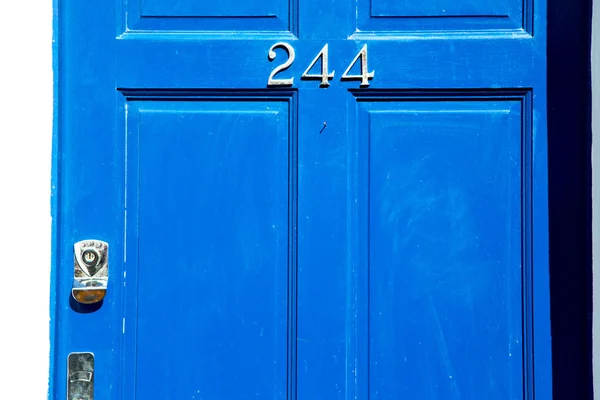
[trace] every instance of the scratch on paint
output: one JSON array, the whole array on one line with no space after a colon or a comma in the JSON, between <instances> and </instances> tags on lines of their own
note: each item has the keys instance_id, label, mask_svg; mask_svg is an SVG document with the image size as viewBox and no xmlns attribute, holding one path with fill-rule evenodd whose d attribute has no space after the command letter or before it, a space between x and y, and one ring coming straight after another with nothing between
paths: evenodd
<instances>
[{"instance_id":1,"label":"scratch on paint","mask_svg":"<svg viewBox=\"0 0 600 400\"><path fill-rule=\"evenodd\" d=\"M443 330L440 322L436 307L431 294L429 294L428 297L434 319L436 326L438 334L437 336L438 348L440 351L442 360L448 376L451 381L451 385L456 399L460 399L460 394L456 380L454 378L453 368L448 353Z\"/></svg>"},{"instance_id":2,"label":"scratch on paint","mask_svg":"<svg viewBox=\"0 0 600 400\"><path fill-rule=\"evenodd\" d=\"M125 153L124 168L124 188L125 186L124 195L124 233L123 256L123 262L126 263L127 261L127 213L128 199L127 195L128 189L128 141L128 136L126 133L125 138L124 149ZM125 103L125 132L127 132L127 126L129 114L129 105Z\"/></svg>"}]
</instances>

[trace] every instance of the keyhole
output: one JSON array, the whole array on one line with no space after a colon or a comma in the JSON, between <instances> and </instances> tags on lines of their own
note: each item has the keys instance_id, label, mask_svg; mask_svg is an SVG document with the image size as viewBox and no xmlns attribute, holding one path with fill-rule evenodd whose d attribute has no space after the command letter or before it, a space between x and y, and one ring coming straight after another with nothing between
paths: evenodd
<instances>
[{"instance_id":1,"label":"keyhole","mask_svg":"<svg viewBox=\"0 0 600 400\"><path fill-rule=\"evenodd\" d=\"M98 263L99 256L95 249L88 249L83 252L82 257L84 263L88 266L92 266Z\"/></svg>"}]
</instances>

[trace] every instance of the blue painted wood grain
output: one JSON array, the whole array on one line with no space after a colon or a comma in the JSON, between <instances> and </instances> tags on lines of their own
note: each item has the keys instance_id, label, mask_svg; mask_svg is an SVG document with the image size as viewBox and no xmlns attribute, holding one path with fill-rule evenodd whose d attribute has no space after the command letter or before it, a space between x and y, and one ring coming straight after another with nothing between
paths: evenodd
<instances>
[{"instance_id":1,"label":"blue painted wood grain","mask_svg":"<svg viewBox=\"0 0 600 400\"><path fill-rule=\"evenodd\" d=\"M96 356L96 399L399 399L551 399L551 373L547 212L545 2L429 0L421 3L335 0L327 4L313 0L224 3L155 0L91 3L59 2L59 98L55 208L56 288L53 395L64 399L66 355L73 351L92 351ZM103 304L93 309L78 307L70 299L73 242L94 237L111 243L109 293ZM277 78L295 77L293 86L280 89L266 87L269 73L287 57L280 49L273 63L266 56L275 41L286 41L295 48L296 61ZM337 71L328 89L299 77L325 43L329 44L329 69ZM363 44L368 44L369 70L376 71L368 89L339 78Z\"/></svg>"}]
</instances>

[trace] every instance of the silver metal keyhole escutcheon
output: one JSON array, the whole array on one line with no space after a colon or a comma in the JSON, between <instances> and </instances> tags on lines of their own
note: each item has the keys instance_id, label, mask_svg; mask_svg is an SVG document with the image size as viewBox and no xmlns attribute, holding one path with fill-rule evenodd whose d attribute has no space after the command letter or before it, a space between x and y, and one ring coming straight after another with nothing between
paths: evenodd
<instances>
[{"instance_id":1,"label":"silver metal keyhole escutcheon","mask_svg":"<svg viewBox=\"0 0 600 400\"><path fill-rule=\"evenodd\" d=\"M75 242L74 249L74 273L72 291L73 298L80 303L87 304L99 303L105 297L108 283L108 243L100 240L92 239Z\"/></svg>"}]
</instances>

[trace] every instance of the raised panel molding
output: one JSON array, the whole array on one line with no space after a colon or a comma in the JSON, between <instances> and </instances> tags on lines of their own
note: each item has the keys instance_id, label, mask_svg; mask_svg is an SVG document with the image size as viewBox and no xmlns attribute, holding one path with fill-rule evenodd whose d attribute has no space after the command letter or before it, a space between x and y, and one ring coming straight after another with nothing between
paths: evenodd
<instances>
[{"instance_id":1,"label":"raised panel molding","mask_svg":"<svg viewBox=\"0 0 600 400\"><path fill-rule=\"evenodd\" d=\"M124 18L121 38L141 33L151 34L164 33L174 33L186 35L205 35L214 36L224 35L228 38L245 37L249 35L263 35L273 33L294 36L297 32L297 19L295 18L298 0L249 0L241 2L230 0L211 2L200 2L193 0L123 0Z\"/></svg>"},{"instance_id":2,"label":"raised panel molding","mask_svg":"<svg viewBox=\"0 0 600 400\"><path fill-rule=\"evenodd\" d=\"M433 34L445 35L450 34L486 35L493 34L499 35L521 33L528 35L533 34L533 0L506 0L502 3L488 0L462 0L456 1L442 0L423 2L416 2L409 0L403 0L392 2L388 2L381 0L358 0L356 28L355 36L361 36L376 32L380 36L429 36Z\"/></svg>"},{"instance_id":3,"label":"raised panel molding","mask_svg":"<svg viewBox=\"0 0 600 400\"><path fill-rule=\"evenodd\" d=\"M159 90L118 89L123 94L120 126L124 126L126 256L123 279L124 293L122 394L132 399L153 390L158 397L165 395L160 380L164 378L177 388L176 379L197 380L198 394L245 393L246 387L211 385L215 379L231 379L219 369L228 368L246 375L259 372L250 365L264 357L273 357L271 381L255 381L255 390L264 389L278 398L295 399L297 320L297 108L295 91L237 90ZM161 323L161 316L152 305L165 304L186 308L184 304L196 301L206 301L207 307L189 307L187 320L172 320L166 325ZM218 246L214 243L228 243L232 251L215 250L202 252L200 269L186 249ZM165 337L178 335L183 344L177 347L172 344L168 353L162 351L160 342L151 343L163 329ZM192 356L204 372L202 378L197 375L198 371L178 370L176 360ZM153 253L157 238L166 235L181 235L181 240L169 240L169 249ZM208 223L190 227L176 199L183 195L193 221ZM258 287L246 287L244 275L260 276ZM266 254L256 252L261 246L250 245L253 240L271 244ZM226 287L240 298L223 298L220 287ZM259 138L246 127L264 125ZM189 182L185 187L170 183L170 173L180 174L173 182ZM171 262L157 265L154 260L169 255ZM174 374L169 377L153 371L163 367ZM260 307L253 307L256 295L263 296ZM139 374L148 384L136 387ZM219 219L212 220L207 216L214 212L221 213ZM172 277L157 286L163 273ZM242 320L230 321L231 315L242 315ZM251 201L260 202L262 207L248 206ZM214 258L214 251L221 251L221 257ZM254 232L235 231L244 227ZM153 228L158 223L165 232ZM220 270L222 264L232 268ZM287 221L278 225L272 221ZM206 277L218 278L207 282Z\"/></svg>"},{"instance_id":4,"label":"raised panel molding","mask_svg":"<svg viewBox=\"0 0 600 400\"><path fill-rule=\"evenodd\" d=\"M355 362L353 369L366 372L356 378L357 390L364 396L376 399L384 393L398 397L419 392L423 398L466 395L491 398L534 398L533 305L533 242L532 191L534 187L532 165L533 115L531 91L524 90L355 90L356 122L350 133L350 166L351 198L355 199L351 228L353 248L348 267L353 293L348 307L357 310L349 324L347 339L356 353L348 357ZM495 388L492 377L468 381L485 369L488 362L494 362L500 385ZM445 234L454 238L451 248L443 244ZM488 307L506 312L495 315L486 314ZM485 353L491 348L505 348L507 352ZM392 376L409 377L402 385ZM397 324L389 324L395 314L399 315ZM427 384L428 377L438 383L434 387ZM403 338L410 343L394 342L395 338ZM429 231L429 237L418 235Z\"/></svg>"}]
</instances>

